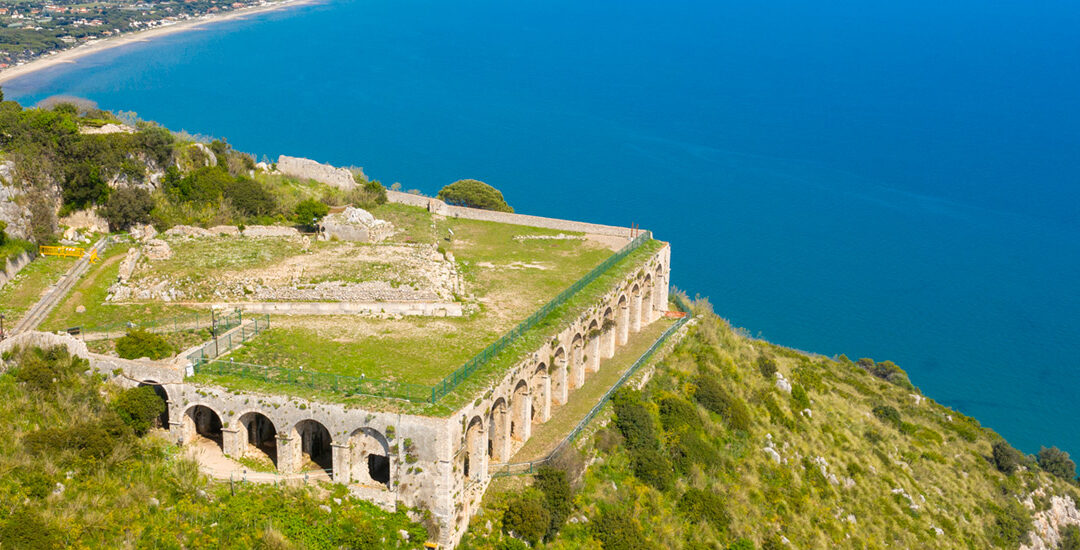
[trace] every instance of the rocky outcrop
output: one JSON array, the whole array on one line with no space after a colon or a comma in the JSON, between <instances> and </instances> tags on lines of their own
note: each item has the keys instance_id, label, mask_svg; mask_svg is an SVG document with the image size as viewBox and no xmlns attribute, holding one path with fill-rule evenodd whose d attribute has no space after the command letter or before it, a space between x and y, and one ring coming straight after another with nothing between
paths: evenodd
<instances>
[{"instance_id":1,"label":"rocky outcrop","mask_svg":"<svg viewBox=\"0 0 1080 550\"><path fill-rule=\"evenodd\" d=\"M130 236L138 242L143 243L147 242L156 237L158 233L156 229L152 225L144 224L139 224L132 227L129 231Z\"/></svg>"},{"instance_id":2,"label":"rocky outcrop","mask_svg":"<svg viewBox=\"0 0 1080 550\"><path fill-rule=\"evenodd\" d=\"M172 257L172 249L166 241L159 239L150 239L143 247L143 252L148 259L153 260L166 260Z\"/></svg>"},{"instance_id":3,"label":"rocky outcrop","mask_svg":"<svg viewBox=\"0 0 1080 550\"><path fill-rule=\"evenodd\" d=\"M350 170L343 168L338 168L328 164L323 164L309 159L280 155L277 164L277 170L283 174L298 178L315 180L345 190L349 190L357 186L356 179ZM357 175L362 179L366 179L362 171Z\"/></svg>"},{"instance_id":4,"label":"rocky outcrop","mask_svg":"<svg viewBox=\"0 0 1080 550\"><path fill-rule=\"evenodd\" d=\"M81 126L78 131L82 134L103 134L126 133L134 133L135 129L130 126L119 124L108 123L99 127L87 126Z\"/></svg>"},{"instance_id":5,"label":"rocky outcrop","mask_svg":"<svg viewBox=\"0 0 1080 550\"><path fill-rule=\"evenodd\" d=\"M242 236L251 238L272 237L299 237L300 233L296 228L281 226L248 226L242 232Z\"/></svg>"},{"instance_id":6,"label":"rocky outcrop","mask_svg":"<svg viewBox=\"0 0 1080 550\"><path fill-rule=\"evenodd\" d=\"M1020 550L1054 550L1058 548L1065 528L1071 525L1080 525L1080 511L1071 497L1067 496L1051 496L1049 508L1033 514L1033 530L1030 534L1029 543L1020 546ZM1038 488L1024 503L1030 509L1035 510L1034 496L1043 497L1046 491L1042 488Z\"/></svg>"},{"instance_id":7,"label":"rocky outcrop","mask_svg":"<svg viewBox=\"0 0 1080 550\"><path fill-rule=\"evenodd\" d=\"M70 228L79 229L86 229L92 232L105 233L109 233L109 223L92 209L87 209L74 212L66 217L59 219L59 224Z\"/></svg>"},{"instance_id":8,"label":"rocky outcrop","mask_svg":"<svg viewBox=\"0 0 1080 550\"><path fill-rule=\"evenodd\" d=\"M393 233L393 225L386 221L377 219L365 210L349 206L343 212L330 214L323 218L319 225L320 232L319 240L336 240L362 242L380 242Z\"/></svg>"},{"instance_id":9,"label":"rocky outcrop","mask_svg":"<svg viewBox=\"0 0 1080 550\"><path fill-rule=\"evenodd\" d=\"M23 195L23 191L10 183L14 180L14 163L6 161L0 164L0 221L7 223L6 233L14 238L26 239L30 234L30 215L27 207L19 204L18 198Z\"/></svg>"}]
</instances>

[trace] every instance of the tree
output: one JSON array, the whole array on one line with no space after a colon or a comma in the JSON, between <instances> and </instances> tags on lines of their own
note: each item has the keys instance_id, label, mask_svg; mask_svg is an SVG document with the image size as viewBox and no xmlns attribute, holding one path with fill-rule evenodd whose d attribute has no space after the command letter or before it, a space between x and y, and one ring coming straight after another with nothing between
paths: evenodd
<instances>
[{"instance_id":1,"label":"tree","mask_svg":"<svg viewBox=\"0 0 1080 550\"><path fill-rule=\"evenodd\" d=\"M446 186L439 191L437 197L449 204L503 212L514 212L513 208L507 204L501 192L489 185L480 181L471 179L463 179Z\"/></svg>"},{"instance_id":2,"label":"tree","mask_svg":"<svg viewBox=\"0 0 1080 550\"><path fill-rule=\"evenodd\" d=\"M144 435L153 424L154 420L166 411L166 405L151 386L141 386L124 390L112 401L112 407L122 421L134 431L136 435Z\"/></svg>"},{"instance_id":3,"label":"tree","mask_svg":"<svg viewBox=\"0 0 1080 550\"><path fill-rule=\"evenodd\" d=\"M160 359L171 356L175 350L162 336L140 329L135 329L130 331L123 337L117 340L116 347L117 354L123 359L136 359L144 357L152 359Z\"/></svg>"},{"instance_id":4,"label":"tree","mask_svg":"<svg viewBox=\"0 0 1080 550\"><path fill-rule=\"evenodd\" d=\"M329 211L329 207L325 204L319 201L312 199L306 199L298 204L295 210L295 218L298 223L313 230L318 220L326 216Z\"/></svg>"},{"instance_id":5,"label":"tree","mask_svg":"<svg viewBox=\"0 0 1080 550\"><path fill-rule=\"evenodd\" d=\"M1037 460L1040 467L1045 471L1060 478L1071 481L1076 477L1076 467L1075 462L1071 460L1068 453L1059 449L1056 446L1049 448L1042 447L1037 456Z\"/></svg>"},{"instance_id":6,"label":"tree","mask_svg":"<svg viewBox=\"0 0 1080 550\"><path fill-rule=\"evenodd\" d=\"M230 200L235 207L243 213L252 216L260 216L270 214L276 207L276 201L273 195L255 180L244 177L240 177L224 184L223 190L224 196Z\"/></svg>"},{"instance_id":7,"label":"tree","mask_svg":"<svg viewBox=\"0 0 1080 550\"><path fill-rule=\"evenodd\" d=\"M544 496L546 500L546 508L550 515L550 523L546 532L547 538L552 538L559 530L569 515L572 508L572 502L573 492L564 470L559 469L548 466L541 466L535 475L533 487L539 490Z\"/></svg>"},{"instance_id":8,"label":"tree","mask_svg":"<svg viewBox=\"0 0 1080 550\"><path fill-rule=\"evenodd\" d=\"M547 532L551 522L550 514L544 505L544 497L533 490L525 493L510 502L503 517L503 530L535 545Z\"/></svg>"},{"instance_id":9,"label":"tree","mask_svg":"<svg viewBox=\"0 0 1080 550\"><path fill-rule=\"evenodd\" d=\"M84 208L89 205L101 203L108 195L110 190L108 185L102 177L100 167L90 162L83 162L73 168L63 185L62 194L65 208L72 210Z\"/></svg>"},{"instance_id":10,"label":"tree","mask_svg":"<svg viewBox=\"0 0 1080 550\"><path fill-rule=\"evenodd\" d=\"M103 216L108 222L111 230L116 231L125 231L133 225L150 222L150 213L154 207L154 201L149 191L138 187L127 186L119 188L112 192L101 212Z\"/></svg>"},{"instance_id":11,"label":"tree","mask_svg":"<svg viewBox=\"0 0 1080 550\"><path fill-rule=\"evenodd\" d=\"M1001 440L994 443L992 447L992 454L995 465L1000 472L1010 475L1017 469L1023 458L1022 454L1005 441Z\"/></svg>"}]
</instances>

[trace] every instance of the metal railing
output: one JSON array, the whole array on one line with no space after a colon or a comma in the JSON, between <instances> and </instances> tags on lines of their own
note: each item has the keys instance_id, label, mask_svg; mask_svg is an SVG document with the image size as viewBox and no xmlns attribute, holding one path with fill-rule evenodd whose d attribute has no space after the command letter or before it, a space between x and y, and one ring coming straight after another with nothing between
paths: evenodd
<instances>
[{"instance_id":1,"label":"metal railing","mask_svg":"<svg viewBox=\"0 0 1080 550\"><path fill-rule=\"evenodd\" d=\"M538 325L554 310L565 303L586 286L594 281L643 244L652 239L651 232L645 231L546 304L452 373L448 375L431 389L431 402L434 403L452 391L476 371L520 338L524 333Z\"/></svg>"},{"instance_id":2,"label":"metal railing","mask_svg":"<svg viewBox=\"0 0 1080 550\"><path fill-rule=\"evenodd\" d=\"M187 355L187 359L192 362L197 373L201 365L235 348L269 328L270 323L268 314L249 319L247 323L240 323L242 313L238 312L224 318L227 319L234 316L237 325L233 325L232 329L212 339ZM217 327L219 331L230 325L224 320L219 320Z\"/></svg>"},{"instance_id":3,"label":"metal railing","mask_svg":"<svg viewBox=\"0 0 1080 550\"><path fill-rule=\"evenodd\" d=\"M689 321L692 317L692 312L680 295L674 295L674 301L679 309L688 314L684 317L679 319L660 336L608 390L597 403L574 428L549 454L542 458L534 461L515 463L509 463L497 465L498 469L489 473L493 477L498 477L514 475L528 475L536 472L537 468L553 460L565 447L573 442L599 413L607 403L629 378L651 359L655 352L663 346L667 339Z\"/></svg>"}]
</instances>

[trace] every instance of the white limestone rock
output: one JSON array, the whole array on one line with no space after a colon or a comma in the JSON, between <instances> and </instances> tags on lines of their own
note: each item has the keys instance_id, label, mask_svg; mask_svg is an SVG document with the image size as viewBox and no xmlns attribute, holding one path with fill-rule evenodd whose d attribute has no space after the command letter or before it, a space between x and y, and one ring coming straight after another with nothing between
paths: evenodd
<instances>
[{"instance_id":1,"label":"white limestone rock","mask_svg":"<svg viewBox=\"0 0 1080 550\"><path fill-rule=\"evenodd\" d=\"M343 168L338 168L328 164L324 164L309 159L280 155L277 164L278 171L286 175L303 179L312 179L345 190L351 190L357 186L356 179L350 170ZM362 179L367 179L361 170L358 176Z\"/></svg>"}]
</instances>

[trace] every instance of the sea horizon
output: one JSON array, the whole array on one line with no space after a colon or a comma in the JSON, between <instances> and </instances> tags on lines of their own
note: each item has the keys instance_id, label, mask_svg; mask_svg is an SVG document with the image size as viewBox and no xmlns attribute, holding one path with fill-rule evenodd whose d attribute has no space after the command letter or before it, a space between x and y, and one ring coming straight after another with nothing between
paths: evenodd
<instances>
[{"instance_id":1,"label":"sea horizon","mask_svg":"<svg viewBox=\"0 0 1080 550\"><path fill-rule=\"evenodd\" d=\"M173 33L99 52L4 83L5 97L29 104L60 93L93 99L105 109L131 111L178 131L224 137L237 149L273 159L282 154L363 167L370 177L432 194L455 179L474 178L493 184L522 213L620 225L637 223L673 245L673 284L709 298L719 315L774 343L832 356L896 361L927 396L974 417L1029 454L1045 444L1080 454L1080 435L1069 422L1080 413L1075 392L1080 376L1071 366L1080 318L1080 103L1080 40L1073 35L1080 13L1063 1L1043 5L876 7L825 7L787 1L783 21L764 7L729 3L500 5L486 0L455 7L415 0L393 3L331 0L214 23L196 32Z\"/></svg>"}]
</instances>

